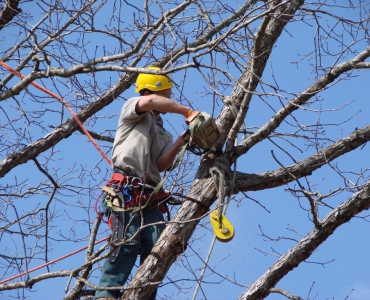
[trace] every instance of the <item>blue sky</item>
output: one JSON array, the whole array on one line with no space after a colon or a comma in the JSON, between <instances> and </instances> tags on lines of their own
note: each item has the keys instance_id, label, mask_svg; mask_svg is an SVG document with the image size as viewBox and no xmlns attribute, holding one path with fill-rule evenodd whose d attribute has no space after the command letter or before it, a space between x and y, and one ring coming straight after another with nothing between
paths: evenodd
<instances>
[{"instance_id":1,"label":"blue sky","mask_svg":"<svg viewBox=\"0 0 370 300\"><path fill-rule=\"evenodd\" d=\"M220 276L207 270L204 279L208 284L202 284L207 300L235 299L277 260L277 254L283 254L296 243L289 240L271 242L262 237L260 229L270 238L286 237L299 240L313 228L309 214L301 208L308 208L307 201L298 202L283 186L275 189L246 193L266 207L267 211L253 201L244 198L241 193L231 201L226 215L235 227L235 238L228 243L216 243L209 264ZM341 227L305 262L291 272L275 286L307 299L344 299L363 300L370 298L369 223L357 217ZM294 114L302 124L311 125L319 122L326 124L343 121L355 115L346 125L326 127L327 135L334 139L338 139L367 124L370 110L366 87L370 81L368 73L355 71L360 77L340 82L320 95L324 100L314 105L314 109L325 108L319 119L317 113L305 111ZM274 84L272 71L281 89L297 93L301 92L315 81L311 72L310 61L305 60L297 64L291 63L301 59L296 53L308 53L313 50L315 27L292 22L281 36L274 50L264 75L264 81ZM158 296L169 299L191 300L196 284L190 270L194 270L199 275L213 235L207 216L202 222L189 244L186 258L182 255L171 268L168 277L183 281L175 282L185 290L181 294L175 284L167 284L160 288ZM94 148L86 138L77 133L57 145L54 150L59 152L56 157L63 160L57 175L70 168L73 162L84 166L87 180L105 181L101 174L94 176L93 172L99 168L108 172L109 168ZM280 151L271 142L265 141L255 147L237 162L237 170L250 173L271 171L280 168L270 154L271 149L286 166L293 164L290 158ZM69 218L77 217L82 211L74 209L75 201L82 201L91 204L95 200L93 196L83 193L78 196L71 193L66 205L58 207L59 217L53 232L83 238L87 236L83 222L77 222L71 231ZM265 102L277 109L281 106L277 97L264 97L264 101L255 96L246 120L246 127L261 126L274 114ZM195 70L189 70L185 85L185 96L194 101L193 106L201 111L211 111L211 98L202 96L203 85ZM50 294L56 299L62 299L67 278L60 278L36 284L27 296L31 299L50 299ZM342 185L341 178L328 167L324 167L309 177L310 184L318 184L315 188L324 194ZM342 170L352 169L357 172L367 167L366 156L368 145L336 161ZM95 122L93 130L114 130L118 121L117 115L123 103L123 99L119 99L98 114L99 118L110 114L111 118ZM36 184L40 179L31 175L36 174L34 164L30 162L13 170L2 179L2 183L12 183L16 179L28 178L28 182ZM79 243L71 243L54 241L48 254L50 261L86 245L86 241ZM49 267L51 271L74 268L84 262L84 252ZM173 134L182 132L184 126L181 117L167 114L164 118ZM312 147L303 153L285 143L281 143L296 160L302 159L315 152ZM329 200L334 207L347 199L351 193L344 193ZM1 243L3 253L7 247L18 247L18 241L8 238ZM21 7L35 16L34 23L38 20L33 3L26 3ZM48 195L39 195L32 203L44 203ZM16 295L17 291L6 291L1 294L4 299ZM291 127L283 125L278 132L294 133ZM324 56L323 65L329 67L335 60ZM135 94L132 87L121 96L126 99ZM266 299L273 300L287 299L277 294L272 294ZM58 124L59 120L45 119L45 126ZM92 281L96 284L100 274L99 270L94 270ZM106 236L106 225L102 225L98 239ZM91 50L101 43L99 39L90 41ZM238 286L223 279L220 275L224 276L245 286ZM366 45L365 41L354 46L360 50L365 49ZM222 107L220 100L215 107L215 117ZM321 219L328 213L328 209L320 208ZM172 75L175 81L181 81L182 73ZM355 17L352 11L344 11L347 18ZM31 277L45 273L44 269L30 274ZM26 100L26 106L30 109L36 104ZM27 208L29 201L16 200ZM41 260L31 262L30 268L37 266ZM239 73L231 68L232 75L238 79ZM79 179L66 183L77 186ZM337 109L353 100L345 109ZM197 299L205 299L199 290ZM112 74L113 83L119 74ZM38 132L39 136L44 136L48 132ZM12 105L11 100L1 106ZM88 213L94 218L92 207ZM354 179L354 174L345 174ZM81 175L75 171L75 178ZM104 74L96 77L103 79Z\"/></svg>"}]
</instances>

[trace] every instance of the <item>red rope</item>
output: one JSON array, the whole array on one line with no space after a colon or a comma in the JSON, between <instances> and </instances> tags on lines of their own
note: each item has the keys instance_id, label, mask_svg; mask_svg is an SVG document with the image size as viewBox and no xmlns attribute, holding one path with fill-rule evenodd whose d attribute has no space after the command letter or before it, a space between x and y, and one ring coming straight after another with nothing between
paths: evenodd
<instances>
[{"instance_id":1,"label":"red rope","mask_svg":"<svg viewBox=\"0 0 370 300\"><path fill-rule=\"evenodd\" d=\"M108 224L108 221L104 220L103 213L101 212L99 212L98 205L100 199L104 192L105 191L102 191L96 200L94 205L94 209L97 214L101 220L102 221L107 224Z\"/></svg>"},{"instance_id":2,"label":"red rope","mask_svg":"<svg viewBox=\"0 0 370 300\"><path fill-rule=\"evenodd\" d=\"M111 165L111 161L110 160L97 144L95 141L86 129L70 107L61 97L48 90L42 86L34 82L29 83L34 86L49 95L55 98L65 105L71 114L82 130L87 136L99 152L108 163L110 165ZM0 59L0 65L1 65L9 71L15 75L22 79L26 77L22 75L22 74L12 68L8 65L2 61Z\"/></svg>"},{"instance_id":3,"label":"red rope","mask_svg":"<svg viewBox=\"0 0 370 300\"><path fill-rule=\"evenodd\" d=\"M0 284L2 284L9 281L17 278L30 273L37 270L42 268L51 264L53 264L59 261L69 257L82 251L88 248L88 246L84 246L86 247L81 248L59 258L44 264L27 271L19 274L7 279L0 281ZM93 245L96 245L108 239L110 237L108 236L94 243L96 244Z\"/></svg>"},{"instance_id":4,"label":"red rope","mask_svg":"<svg viewBox=\"0 0 370 300\"><path fill-rule=\"evenodd\" d=\"M59 96L48 90L42 86L32 81L30 84L49 95L55 98L60 101L64 105L65 105L75 120L82 130L90 140L99 152L108 163L111 166L111 162L110 160L97 144L81 122L68 104ZM9 281L30 273L37 270L49 265L57 262L80 252L88 248L88 246L72 252L59 258L39 266L25 272L19 274L7 279L0 281L0 284L2 284ZM22 74L12 68L4 62L0 60L0 64L6 69L15 75L22 79L26 78ZM96 245L108 239L110 237L106 237L96 242L95 245ZM99 199L101 195L97 198Z\"/></svg>"}]
</instances>

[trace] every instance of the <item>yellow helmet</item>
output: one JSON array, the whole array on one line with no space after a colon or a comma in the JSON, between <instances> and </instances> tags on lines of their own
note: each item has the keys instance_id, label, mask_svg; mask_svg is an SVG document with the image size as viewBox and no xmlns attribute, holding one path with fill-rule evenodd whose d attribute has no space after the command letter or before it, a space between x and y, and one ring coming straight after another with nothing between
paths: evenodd
<instances>
[{"instance_id":1,"label":"yellow helmet","mask_svg":"<svg viewBox=\"0 0 370 300\"><path fill-rule=\"evenodd\" d=\"M135 93L139 92L144 89L147 89L151 91L158 91L172 88L173 86L171 79L169 75L164 75L148 74L142 73L138 75L136 82L136 86ZM152 67L154 66L146 68L149 70L162 70L158 67Z\"/></svg>"}]
</instances>

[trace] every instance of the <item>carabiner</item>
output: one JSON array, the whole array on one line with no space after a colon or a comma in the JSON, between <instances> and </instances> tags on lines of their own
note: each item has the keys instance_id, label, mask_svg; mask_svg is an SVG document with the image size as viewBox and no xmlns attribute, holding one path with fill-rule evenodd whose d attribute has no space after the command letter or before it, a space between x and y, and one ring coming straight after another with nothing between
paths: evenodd
<instances>
[{"instance_id":1,"label":"carabiner","mask_svg":"<svg viewBox=\"0 0 370 300\"><path fill-rule=\"evenodd\" d=\"M131 180L131 186L134 188L139 188L142 183L142 182L141 178L137 177L133 177Z\"/></svg>"},{"instance_id":2,"label":"carabiner","mask_svg":"<svg viewBox=\"0 0 370 300\"><path fill-rule=\"evenodd\" d=\"M127 184L121 189L122 191L123 196L124 200L124 203L128 203L132 201L132 196L128 193Z\"/></svg>"}]
</instances>

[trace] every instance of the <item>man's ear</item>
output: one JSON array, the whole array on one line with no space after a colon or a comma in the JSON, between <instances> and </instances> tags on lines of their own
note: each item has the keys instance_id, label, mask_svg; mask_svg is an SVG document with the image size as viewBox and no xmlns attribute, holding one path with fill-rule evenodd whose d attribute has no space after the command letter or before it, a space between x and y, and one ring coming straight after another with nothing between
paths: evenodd
<instances>
[{"instance_id":1,"label":"man's ear","mask_svg":"<svg viewBox=\"0 0 370 300\"><path fill-rule=\"evenodd\" d=\"M152 94L149 90L144 90L142 94L144 96L146 96Z\"/></svg>"}]
</instances>

